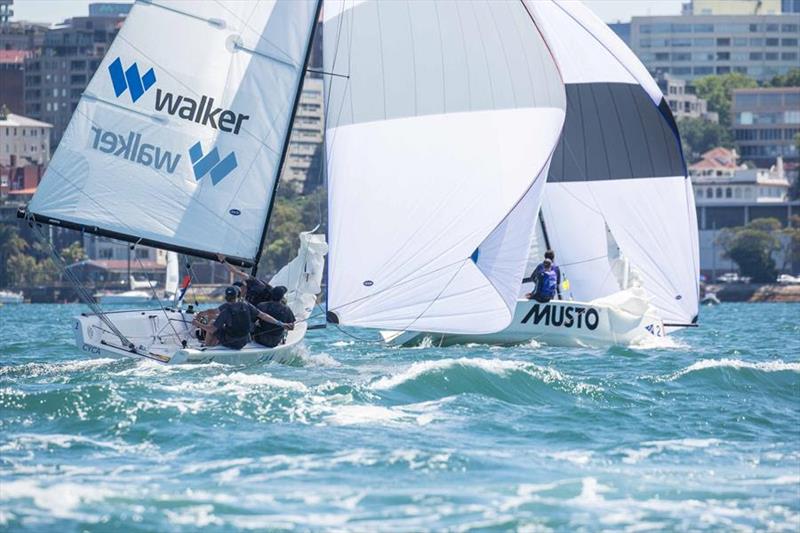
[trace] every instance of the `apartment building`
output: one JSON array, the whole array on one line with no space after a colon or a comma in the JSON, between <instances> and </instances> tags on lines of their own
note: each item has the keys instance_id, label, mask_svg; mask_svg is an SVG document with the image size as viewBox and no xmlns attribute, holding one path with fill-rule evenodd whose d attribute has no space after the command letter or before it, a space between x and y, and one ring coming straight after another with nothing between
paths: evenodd
<instances>
[{"instance_id":1,"label":"apartment building","mask_svg":"<svg viewBox=\"0 0 800 533\"><path fill-rule=\"evenodd\" d=\"M800 87L786 87L784 88L735 89L732 95L731 120L734 139L739 148L739 153L743 159L752 161L758 166L767 167L773 164L780 155L788 162L797 163L800 159L794 137L800 133Z\"/></svg>"}]
</instances>

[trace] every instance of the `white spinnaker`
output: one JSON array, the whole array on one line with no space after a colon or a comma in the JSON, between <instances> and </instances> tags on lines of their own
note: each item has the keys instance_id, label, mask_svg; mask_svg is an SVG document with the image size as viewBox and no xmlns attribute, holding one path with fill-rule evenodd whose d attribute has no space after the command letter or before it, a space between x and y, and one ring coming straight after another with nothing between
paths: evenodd
<instances>
[{"instance_id":1,"label":"white spinnaker","mask_svg":"<svg viewBox=\"0 0 800 533\"><path fill-rule=\"evenodd\" d=\"M167 252L166 260L167 260L165 284L165 293L171 296L175 296L178 292L180 283L179 274L179 261L178 254L174 252Z\"/></svg>"},{"instance_id":2,"label":"white spinnaker","mask_svg":"<svg viewBox=\"0 0 800 533\"><path fill-rule=\"evenodd\" d=\"M696 318L698 306L699 251L694 200L690 182L685 172L674 122L659 89L639 60L611 30L579 1L526 0L526 4L549 44L566 84L568 111L562 140L555 154L546 190L543 211L551 243L557 253L557 261L570 280L570 296L584 301L607 295L621 289L610 270L606 247L606 224L611 231L624 255L641 274L643 285L665 322L685 324Z\"/></svg>"},{"instance_id":3,"label":"white spinnaker","mask_svg":"<svg viewBox=\"0 0 800 533\"><path fill-rule=\"evenodd\" d=\"M256 257L296 96L318 4L313 0L183 2L175 0L155 0L136 3L81 99L28 211L36 215L115 233L130 240L145 239L163 247L213 256L217 253L250 262Z\"/></svg>"},{"instance_id":4,"label":"white spinnaker","mask_svg":"<svg viewBox=\"0 0 800 533\"><path fill-rule=\"evenodd\" d=\"M325 70L350 77L334 77L328 86L327 129L330 240L328 306L342 324L391 329L457 333L485 333L501 330L510 322L520 286L549 161L563 123L565 104L563 86L549 52L521 2L436 2L424 0L383 2L347 2L328 0L325 4Z\"/></svg>"}]
</instances>

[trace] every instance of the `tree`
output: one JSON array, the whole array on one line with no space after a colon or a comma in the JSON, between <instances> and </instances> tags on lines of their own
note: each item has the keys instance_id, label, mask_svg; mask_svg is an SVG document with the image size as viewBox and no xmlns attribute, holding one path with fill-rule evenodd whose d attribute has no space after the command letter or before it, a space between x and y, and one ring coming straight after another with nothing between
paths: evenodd
<instances>
[{"instance_id":1,"label":"tree","mask_svg":"<svg viewBox=\"0 0 800 533\"><path fill-rule=\"evenodd\" d=\"M800 87L800 68L795 68L782 75L778 75L774 77L768 82L767 86L772 87Z\"/></svg>"},{"instance_id":2,"label":"tree","mask_svg":"<svg viewBox=\"0 0 800 533\"><path fill-rule=\"evenodd\" d=\"M793 215L790 219L787 227L782 230L783 234L789 237L788 248L785 258L784 270L786 268L786 263L790 263L792 274L800 270L800 215Z\"/></svg>"},{"instance_id":3,"label":"tree","mask_svg":"<svg viewBox=\"0 0 800 533\"><path fill-rule=\"evenodd\" d=\"M8 285L13 281L9 278L8 269L8 261L10 258L23 253L28 248L28 244L19 234L18 228L14 225L10 224L0 224L0 288Z\"/></svg>"},{"instance_id":4,"label":"tree","mask_svg":"<svg viewBox=\"0 0 800 533\"><path fill-rule=\"evenodd\" d=\"M746 88L754 88L758 86L757 82L752 78L740 73L728 73L730 74L705 76L695 80L694 85L697 96L707 101L709 111L716 112L719 114L719 122L722 127L729 130L731 123L730 111L731 105L731 92L733 89Z\"/></svg>"},{"instance_id":5,"label":"tree","mask_svg":"<svg viewBox=\"0 0 800 533\"><path fill-rule=\"evenodd\" d=\"M81 261L85 259L86 255L80 243L81 242L76 241L69 245L69 246L62 249L60 255L67 265L70 265Z\"/></svg>"},{"instance_id":6,"label":"tree","mask_svg":"<svg viewBox=\"0 0 800 533\"><path fill-rule=\"evenodd\" d=\"M683 145L684 152L689 159L696 159L703 153L717 146L732 147L732 140L730 131L719 124L700 118L682 118L677 123Z\"/></svg>"},{"instance_id":7,"label":"tree","mask_svg":"<svg viewBox=\"0 0 800 533\"><path fill-rule=\"evenodd\" d=\"M780 249L780 241L778 237L781 227L780 221L772 218L754 220L742 227L729 228L723 229L717 241L723 248L725 257L730 259L738 265L741 275L749 277L756 282L770 283L776 280L777 270L772 254Z\"/></svg>"}]
</instances>

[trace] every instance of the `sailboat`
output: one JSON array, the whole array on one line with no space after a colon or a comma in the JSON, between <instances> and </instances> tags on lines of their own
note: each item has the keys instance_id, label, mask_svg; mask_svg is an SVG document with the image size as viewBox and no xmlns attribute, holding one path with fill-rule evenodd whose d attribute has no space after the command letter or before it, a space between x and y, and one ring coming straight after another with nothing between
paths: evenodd
<instances>
[{"instance_id":1,"label":"sailboat","mask_svg":"<svg viewBox=\"0 0 800 533\"><path fill-rule=\"evenodd\" d=\"M329 84L328 146L330 239L329 320L340 324L380 329L385 341L409 345L429 338L437 344L472 342L511 344L533 340L559 345L629 344L656 338L696 323L698 295L698 242L694 203L676 125L665 99L644 66L612 31L579 2L547 0L508 2L331 2L325 8L325 70L341 74ZM558 299L544 304L526 299L522 281L548 248L555 249L562 274L568 279Z\"/></svg>"},{"instance_id":2,"label":"sailboat","mask_svg":"<svg viewBox=\"0 0 800 533\"><path fill-rule=\"evenodd\" d=\"M262 251L320 10L320 0L282 0L258 3L226 1L189 3L171 0L137 1L80 100L49 167L30 204L17 214L35 227L50 224L215 261L220 253L231 263L256 271ZM77 347L90 354L117 357L144 357L168 364L215 361L241 362L264 358L295 348L304 336L314 288L319 291L325 245L318 236L303 234L300 239L300 266L282 278L299 323L283 345L271 349L252 344L239 351L203 347L191 325L195 309L179 306L180 301L153 309L105 313L97 307L75 320Z\"/></svg>"}]
</instances>

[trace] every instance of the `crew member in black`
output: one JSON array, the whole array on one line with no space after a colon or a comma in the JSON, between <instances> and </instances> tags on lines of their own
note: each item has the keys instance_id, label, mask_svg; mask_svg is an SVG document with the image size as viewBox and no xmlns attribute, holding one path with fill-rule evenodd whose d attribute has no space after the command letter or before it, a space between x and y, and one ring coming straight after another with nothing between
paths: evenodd
<instances>
[{"instance_id":1,"label":"crew member in black","mask_svg":"<svg viewBox=\"0 0 800 533\"><path fill-rule=\"evenodd\" d=\"M250 341L253 324L257 319L264 323L268 323L282 331L286 329L293 329L293 323L288 323L278 320L266 313L260 311L249 302L237 301L240 294L237 287L232 286L225 289L225 302L219 307L219 314L214 323L216 330L216 335L222 345L229 348L238 350L244 347Z\"/></svg>"},{"instance_id":2,"label":"crew member in black","mask_svg":"<svg viewBox=\"0 0 800 533\"><path fill-rule=\"evenodd\" d=\"M263 301L267 301L272 297L270 296L272 288L268 283L253 276L235 267L227 262L224 255L220 254L218 256L219 261L223 263L233 275L244 279L244 281L237 281L232 284L240 288L242 299L250 303L254 306Z\"/></svg>"},{"instance_id":3,"label":"crew member in black","mask_svg":"<svg viewBox=\"0 0 800 533\"><path fill-rule=\"evenodd\" d=\"M294 323L296 318L290 308L286 305L285 296L288 288L281 286L272 288L271 300L263 302L258 305L259 310L283 322ZM256 342L268 347L275 347L284 342L286 333L283 329L271 324L260 322L256 327L253 338Z\"/></svg>"}]
</instances>

